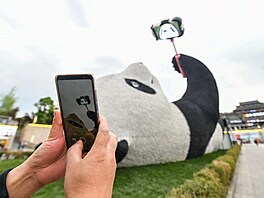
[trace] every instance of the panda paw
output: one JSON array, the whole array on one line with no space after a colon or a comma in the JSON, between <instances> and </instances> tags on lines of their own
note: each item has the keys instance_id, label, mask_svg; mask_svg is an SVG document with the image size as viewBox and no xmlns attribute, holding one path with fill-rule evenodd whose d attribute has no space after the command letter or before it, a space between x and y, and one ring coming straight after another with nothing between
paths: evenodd
<instances>
[{"instance_id":1,"label":"panda paw","mask_svg":"<svg viewBox=\"0 0 264 198\"><path fill-rule=\"evenodd\" d=\"M129 146L128 147L128 142L126 140L122 140L118 142L115 154L116 158L116 162L118 163L124 159L127 154Z\"/></svg>"}]
</instances>

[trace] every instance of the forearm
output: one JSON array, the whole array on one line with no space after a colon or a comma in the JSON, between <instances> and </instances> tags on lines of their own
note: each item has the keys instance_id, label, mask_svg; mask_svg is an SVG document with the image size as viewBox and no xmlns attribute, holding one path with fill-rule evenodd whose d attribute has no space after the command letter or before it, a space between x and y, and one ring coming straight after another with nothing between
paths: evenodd
<instances>
[{"instance_id":1,"label":"forearm","mask_svg":"<svg viewBox=\"0 0 264 198\"><path fill-rule=\"evenodd\" d=\"M29 166L28 167L26 163L24 163L14 169L8 173L6 180L6 184L8 192L10 198L17 197L22 197L20 198L29 197L35 192L39 189L41 188L41 186L37 181L34 174L31 170Z\"/></svg>"}]
</instances>

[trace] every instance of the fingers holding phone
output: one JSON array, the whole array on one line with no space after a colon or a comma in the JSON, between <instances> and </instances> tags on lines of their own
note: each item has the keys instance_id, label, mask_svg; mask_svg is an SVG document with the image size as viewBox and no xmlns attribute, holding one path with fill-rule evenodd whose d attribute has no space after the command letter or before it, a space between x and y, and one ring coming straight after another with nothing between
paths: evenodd
<instances>
[{"instance_id":1,"label":"fingers holding phone","mask_svg":"<svg viewBox=\"0 0 264 198\"><path fill-rule=\"evenodd\" d=\"M116 168L115 151L117 144L117 137L109 131L108 124L104 118L99 118L97 102L97 98L95 92L94 77L90 74L78 74L76 75L58 75L56 78L56 85L60 107L62 114L62 120L67 148L68 148L66 169L64 185L65 191L67 197L83 197L83 195L91 197L111 197L112 191ZM86 152L88 154L84 156Z\"/></svg>"},{"instance_id":2,"label":"fingers holding phone","mask_svg":"<svg viewBox=\"0 0 264 198\"><path fill-rule=\"evenodd\" d=\"M64 186L67 197L75 196L77 197L80 195L86 194L92 197L111 197L116 168L115 151L117 144L117 139L115 135L110 132L106 121L104 118L100 118L99 127L98 133L95 141L93 146L86 156L82 159L82 146L83 142L79 141L68 150L67 159L66 172Z\"/></svg>"},{"instance_id":3,"label":"fingers holding phone","mask_svg":"<svg viewBox=\"0 0 264 198\"><path fill-rule=\"evenodd\" d=\"M92 153L91 156L94 153L96 153L96 155L102 154L101 158L102 157L106 157L105 153L105 152L109 152L109 156L107 154L107 157L113 156L114 156L114 160L116 165L115 156L115 152L117 145L117 136L111 132L109 130L107 122L105 118L101 116L100 115L99 124L99 128L97 136L93 146L88 154ZM99 157L98 155L97 157Z\"/></svg>"}]
</instances>

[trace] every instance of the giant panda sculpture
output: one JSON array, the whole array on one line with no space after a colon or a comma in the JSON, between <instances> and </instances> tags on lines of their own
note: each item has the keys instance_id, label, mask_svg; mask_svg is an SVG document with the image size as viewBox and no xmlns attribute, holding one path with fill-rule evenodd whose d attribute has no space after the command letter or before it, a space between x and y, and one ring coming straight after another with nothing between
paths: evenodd
<instances>
[{"instance_id":1,"label":"giant panda sculpture","mask_svg":"<svg viewBox=\"0 0 264 198\"><path fill-rule=\"evenodd\" d=\"M131 65L121 73L105 76L97 79L96 84L100 109L100 113L106 117L109 125L110 130L118 136L118 146L116 152L116 159L120 167L127 166L136 166L178 161L197 157L202 155L206 152L211 152L220 148L222 140L222 129L218 123L219 115L219 103L217 86L214 77L206 66L198 60L189 56L181 54L180 57L180 64L187 78L187 90L180 100L173 102L168 101L160 86L158 81L142 63L136 63ZM173 62L175 70L179 72L177 64L174 57Z\"/></svg>"}]
</instances>

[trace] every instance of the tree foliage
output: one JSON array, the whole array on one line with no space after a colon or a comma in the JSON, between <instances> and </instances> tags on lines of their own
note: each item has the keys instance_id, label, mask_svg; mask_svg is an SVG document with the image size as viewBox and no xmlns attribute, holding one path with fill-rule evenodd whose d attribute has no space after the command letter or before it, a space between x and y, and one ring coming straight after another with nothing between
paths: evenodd
<instances>
[{"instance_id":1,"label":"tree foliage","mask_svg":"<svg viewBox=\"0 0 264 198\"><path fill-rule=\"evenodd\" d=\"M36 106L38 110L35 114L37 117L37 123L40 124L52 124L54 108L54 101L49 97L44 97L46 98L41 98L38 102L34 104L35 108Z\"/></svg>"},{"instance_id":2,"label":"tree foliage","mask_svg":"<svg viewBox=\"0 0 264 198\"><path fill-rule=\"evenodd\" d=\"M14 118L19 110L19 108L17 107L14 108L14 105L17 100L17 97L15 95L16 87L13 87L9 93L5 95L1 96L0 103L0 115L6 116L10 116Z\"/></svg>"}]
</instances>

